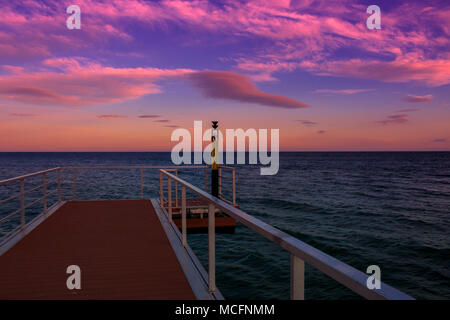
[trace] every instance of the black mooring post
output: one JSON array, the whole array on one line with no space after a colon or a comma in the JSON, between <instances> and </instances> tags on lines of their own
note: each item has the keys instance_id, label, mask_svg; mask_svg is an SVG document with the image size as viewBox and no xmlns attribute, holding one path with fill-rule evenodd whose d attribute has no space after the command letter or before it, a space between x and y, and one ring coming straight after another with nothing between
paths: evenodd
<instances>
[{"instance_id":1,"label":"black mooring post","mask_svg":"<svg viewBox=\"0 0 450 320\"><path fill-rule=\"evenodd\" d=\"M212 121L212 132L211 139L212 143L211 158L211 194L216 197L219 197L219 177L218 150L218 121Z\"/></svg>"}]
</instances>

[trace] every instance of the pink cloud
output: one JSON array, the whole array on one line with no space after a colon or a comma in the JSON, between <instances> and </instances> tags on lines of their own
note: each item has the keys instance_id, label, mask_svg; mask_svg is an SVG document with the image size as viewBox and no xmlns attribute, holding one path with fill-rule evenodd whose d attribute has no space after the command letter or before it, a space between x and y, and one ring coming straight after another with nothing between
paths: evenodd
<instances>
[{"instance_id":1,"label":"pink cloud","mask_svg":"<svg viewBox=\"0 0 450 320\"><path fill-rule=\"evenodd\" d=\"M47 67L57 68L57 71L44 71L33 73L24 73L11 75L0 78L0 97L11 100L40 105L58 105L74 107L118 102L160 92L160 88L155 82L170 78L178 78L193 71L186 69L131 68L118 68L108 67L86 61L73 59L51 59L44 62Z\"/></svg>"},{"instance_id":2,"label":"pink cloud","mask_svg":"<svg viewBox=\"0 0 450 320\"><path fill-rule=\"evenodd\" d=\"M128 117L126 115L114 114L104 114L100 115L97 115L97 118L102 119L111 119L120 118L124 118Z\"/></svg>"},{"instance_id":3,"label":"pink cloud","mask_svg":"<svg viewBox=\"0 0 450 320\"><path fill-rule=\"evenodd\" d=\"M6 73L13 74L18 74L23 72L24 70L24 68L19 66L5 65L1 66L0 66Z\"/></svg>"},{"instance_id":4,"label":"pink cloud","mask_svg":"<svg viewBox=\"0 0 450 320\"><path fill-rule=\"evenodd\" d=\"M354 59L345 61L333 61L320 63L308 62L302 62L305 68L310 71L319 75L334 76L341 76L357 78L373 79L385 82L398 82L419 81L423 82L431 86L438 86L450 83L450 60L406 61L397 60L389 62L377 61L366 61L359 59Z\"/></svg>"},{"instance_id":5,"label":"pink cloud","mask_svg":"<svg viewBox=\"0 0 450 320\"><path fill-rule=\"evenodd\" d=\"M239 53L239 57L229 57L236 62L236 68L249 74L254 81L272 81L276 79L273 74L277 72L290 72L297 69L307 70L314 74L371 79L389 82L419 81L431 86L438 86L450 83L450 69L447 49L450 30L447 21L450 11L448 7L438 5L425 7L423 3L406 2L384 11L382 20L383 28L381 32L369 32L365 26L366 6L347 0L338 3L321 0L290 1L286 0L270 1L227 1L223 3L200 1L163 0L158 2L133 0L126 1L118 0L104 1L80 0L76 3L82 8L83 15L89 22L89 27L74 33L61 28L65 23L65 2L56 2L51 5L28 0L26 13L18 12L12 2L4 5L0 27L6 26L11 32L0 32L0 59L19 57L23 59L49 57L57 53L69 55L77 49L97 48L98 43L113 40L125 45L133 40L128 22L132 20L149 30L158 29L167 33L171 25L182 27L186 32L185 43L191 43L197 39L199 32L212 34L221 42L224 36L240 40L248 38L269 40L271 44L263 49L257 48ZM342 50L362 53L358 56L379 56L377 58L335 60L335 52Z\"/></svg>"},{"instance_id":6,"label":"pink cloud","mask_svg":"<svg viewBox=\"0 0 450 320\"><path fill-rule=\"evenodd\" d=\"M129 68L117 68L105 66L88 60L84 58L54 58L43 61L43 66L47 69L32 73L23 73L13 74L0 78L0 97L11 100L40 105L58 105L75 107L102 104L122 101L161 92L158 82L168 79L188 79L204 92L207 97L254 103L273 107L292 108L303 108L307 105L293 99L260 91L256 87L247 76L230 72L218 71L198 71L187 69Z\"/></svg>"},{"instance_id":7,"label":"pink cloud","mask_svg":"<svg viewBox=\"0 0 450 320\"><path fill-rule=\"evenodd\" d=\"M160 117L160 115L139 115L138 118L156 118Z\"/></svg>"},{"instance_id":8,"label":"pink cloud","mask_svg":"<svg viewBox=\"0 0 450 320\"><path fill-rule=\"evenodd\" d=\"M249 77L239 74L231 72L217 71L202 71L189 74L188 79L197 87L202 90L205 96L212 98L232 100L241 102L258 104L273 107L294 109L308 107L306 104L290 98L278 95L262 92L250 81Z\"/></svg>"},{"instance_id":9,"label":"pink cloud","mask_svg":"<svg viewBox=\"0 0 450 320\"><path fill-rule=\"evenodd\" d=\"M331 93L336 94L351 95L364 92L372 91L374 89L319 89L314 91L314 92L319 93Z\"/></svg>"},{"instance_id":10,"label":"pink cloud","mask_svg":"<svg viewBox=\"0 0 450 320\"><path fill-rule=\"evenodd\" d=\"M402 124L408 122L408 115L406 114L395 114L397 115L392 115L388 116L385 120L378 121L378 123L385 125L392 124Z\"/></svg>"},{"instance_id":11,"label":"pink cloud","mask_svg":"<svg viewBox=\"0 0 450 320\"><path fill-rule=\"evenodd\" d=\"M430 94L422 96L411 95L407 95L404 99L406 101L412 103L417 103L428 102L432 100L433 98L434 97Z\"/></svg>"},{"instance_id":12,"label":"pink cloud","mask_svg":"<svg viewBox=\"0 0 450 320\"><path fill-rule=\"evenodd\" d=\"M314 126L318 124L318 123L313 121L307 120L295 120L301 123L306 126Z\"/></svg>"},{"instance_id":13,"label":"pink cloud","mask_svg":"<svg viewBox=\"0 0 450 320\"><path fill-rule=\"evenodd\" d=\"M395 112L399 112L404 113L407 112L415 112L420 110L418 109L410 108L408 109L402 109Z\"/></svg>"}]
</instances>

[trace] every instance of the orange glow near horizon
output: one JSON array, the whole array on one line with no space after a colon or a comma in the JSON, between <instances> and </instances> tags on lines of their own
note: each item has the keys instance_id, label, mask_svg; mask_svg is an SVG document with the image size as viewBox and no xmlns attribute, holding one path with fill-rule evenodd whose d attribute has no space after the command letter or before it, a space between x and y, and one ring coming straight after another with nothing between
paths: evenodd
<instances>
[{"instance_id":1,"label":"orange glow near horizon","mask_svg":"<svg viewBox=\"0 0 450 320\"><path fill-rule=\"evenodd\" d=\"M171 133L176 128L169 127L171 122L156 122L152 119L138 119L134 117L116 117L109 115L103 118L96 117L90 112L82 110L59 110L55 114L54 109L46 109L50 113L34 116L30 113L22 113L21 116L11 115L0 121L0 152L13 152L28 151L32 152L99 151L170 151L176 143L170 141ZM257 123L268 124L264 119L254 119L245 125L246 120L234 121L229 115L219 122L221 130L242 128L267 129L280 128L280 151L356 151L377 150L381 151L434 150L441 150L438 143L433 143L433 138L447 130L445 117L432 123L434 125L422 124L418 130L419 125L413 123L401 126L385 126L362 119L353 119L348 122L361 122L358 126L343 123L333 125L333 120L329 126L319 128L301 126L292 121L287 122L284 116L270 121L271 127L258 126ZM177 125L190 131L193 140L193 119L188 121L178 117ZM203 119L203 131L209 128L209 121ZM237 125L232 127L233 122Z\"/></svg>"}]
</instances>

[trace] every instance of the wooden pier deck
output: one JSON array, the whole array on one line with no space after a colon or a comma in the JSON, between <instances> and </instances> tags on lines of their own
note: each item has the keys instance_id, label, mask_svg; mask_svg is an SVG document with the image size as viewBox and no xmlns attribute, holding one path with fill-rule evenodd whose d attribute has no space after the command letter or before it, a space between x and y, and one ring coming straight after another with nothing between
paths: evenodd
<instances>
[{"instance_id":1,"label":"wooden pier deck","mask_svg":"<svg viewBox=\"0 0 450 320\"><path fill-rule=\"evenodd\" d=\"M196 299L192 289L150 200L119 200L117 201L75 201L66 203L4 254L0 256L0 299ZM78 265L81 270L81 290L69 290L66 285L66 281L69 276L66 272L68 265Z\"/></svg>"}]
</instances>

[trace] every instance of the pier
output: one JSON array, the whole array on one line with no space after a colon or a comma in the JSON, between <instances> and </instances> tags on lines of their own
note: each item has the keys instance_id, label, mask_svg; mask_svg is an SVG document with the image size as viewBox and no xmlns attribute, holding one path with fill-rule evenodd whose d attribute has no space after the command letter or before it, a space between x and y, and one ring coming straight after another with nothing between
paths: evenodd
<instances>
[{"instance_id":1,"label":"pier","mask_svg":"<svg viewBox=\"0 0 450 320\"><path fill-rule=\"evenodd\" d=\"M291 299L304 300L305 264L309 264L363 297L369 299L413 299L406 294L384 283L376 290L369 289L366 284L368 275L285 233L242 211L236 203L236 191L235 168L221 167L221 171L227 170L231 172L232 199L225 199L221 189L224 185L219 181L219 198L207 193L207 166L176 167L166 166L122 166L118 167L59 167L1 181L0 186L17 187L17 193L0 200L0 206L12 201L18 201L20 207L8 214L0 216L1 237L0 242L0 299L203 299L220 300L224 298L216 284L215 233L219 228L236 221L251 229L290 253L290 261L279 261L291 270ZM119 200L77 200L77 188L83 188L77 181L77 174L82 170L134 170L140 173L140 192L135 199ZM202 228L208 233L208 269L204 268L189 246L188 228L190 219L202 219ZM157 170L159 174L159 198L146 198L144 192L144 170ZM66 285L67 276L66 269L70 265L78 265L81 270L82 286L80 290L69 290ZM205 186L196 186L178 176L178 171L188 169L203 172L205 176ZM36 203L42 204L42 212L31 219L26 218L27 208ZM30 203L26 203L25 194L39 189L42 196ZM28 189L27 180L40 178L43 183ZM18 219L18 223L7 230L1 225L12 219ZM71 194L69 199L63 199L63 188L69 188ZM63 172L70 173L70 184L64 183ZM49 204L49 195L53 195L57 200ZM195 198L188 198L187 193L195 195ZM198 214L193 209L203 209ZM189 226L196 229L195 222ZM47 179L50 175L54 176L53 180Z\"/></svg>"}]
</instances>

